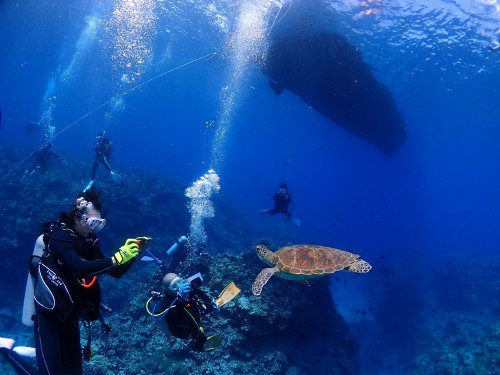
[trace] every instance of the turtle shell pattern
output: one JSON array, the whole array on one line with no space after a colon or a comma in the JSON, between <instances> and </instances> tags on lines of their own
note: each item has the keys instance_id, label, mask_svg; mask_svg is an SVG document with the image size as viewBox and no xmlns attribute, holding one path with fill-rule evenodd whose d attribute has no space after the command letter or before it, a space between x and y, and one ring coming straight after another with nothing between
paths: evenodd
<instances>
[{"instance_id":1,"label":"turtle shell pattern","mask_svg":"<svg viewBox=\"0 0 500 375\"><path fill-rule=\"evenodd\" d=\"M322 246L310 245L293 245L295 246L284 247L274 253L278 256L278 260L276 267L282 272L299 275L321 275L328 274L345 269L357 259L360 255L337 249Z\"/></svg>"}]
</instances>

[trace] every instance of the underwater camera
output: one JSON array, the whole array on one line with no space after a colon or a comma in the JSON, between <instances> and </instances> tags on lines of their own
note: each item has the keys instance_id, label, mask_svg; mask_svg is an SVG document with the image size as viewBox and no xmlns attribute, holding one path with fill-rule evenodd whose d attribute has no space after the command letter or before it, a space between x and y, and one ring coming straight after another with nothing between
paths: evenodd
<instances>
[{"instance_id":1,"label":"underwater camera","mask_svg":"<svg viewBox=\"0 0 500 375\"><path fill-rule=\"evenodd\" d=\"M197 289L203 284L203 279L200 272L197 273L187 279L192 289L192 290Z\"/></svg>"}]
</instances>

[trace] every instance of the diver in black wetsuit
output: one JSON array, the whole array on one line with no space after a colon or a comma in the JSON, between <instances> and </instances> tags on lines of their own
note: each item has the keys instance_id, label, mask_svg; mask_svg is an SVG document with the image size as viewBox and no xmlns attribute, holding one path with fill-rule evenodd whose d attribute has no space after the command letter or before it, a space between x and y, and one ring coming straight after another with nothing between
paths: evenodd
<instances>
[{"instance_id":1,"label":"diver in black wetsuit","mask_svg":"<svg viewBox=\"0 0 500 375\"><path fill-rule=\"evenodd\" d=\"M149 300L147 306L150 315L157 316L163 316L163 320L166 324L170 333L175 337L182 339L191 339L191 349L197 351L206 351L214 349L220 345L221 341L221 336L206 336L203 329L200 325L200 321L202 317L214 311L219 311L219 308L214 300L210 299L206 293L199 289L202 282L201 276L195 277L193 281L183 279L174 273L167 273L163 279L163 283L166 288L165 293L156 295L162 300L153 303ZM151 305L153 308L151 312Z\"/></svg>"},{"instance_id":2,"label":"diver in black wetsuit","mask_svg":"<svg viewBox=\"0 0 500 375\"><path fill-rule=\"evenodd\" d=\"M292 217L291 213L289 210L289 206L292 201L290 194L288 190L287 184L282 183L278 191L274 194L273 198L274 202L274 207L265 211L272 215L279 214L283 214L289 221Z\"/></svg>"},{"instance_id":3,"label":"diver in black wetsuit","mask_svg":"<svg viewBox=\"0 0 500 375\"><path fill-rule=\"evenodd\" d=\"M59 222L55 223L42 237L45 248L41 257L33 256L31 262L34 269L29 273L36 275L37 279L34 291L36 313L33 315L37 365L39 374L82 374L82 348L80 344L80 321L88 322L100 319L104 328L111 329L102 322L100 315L101 304L100 297L100 287L96 276L105 273L118 278L128 271L139 252L139 243L147 243L151 239L144 236L129 240L111 257L104 256L100 248L99 240L95 233L102 229L107 222L101 218L101 204L100 193L93 186L78 198L70 211L61 213ZM0 339L1 351L19 374L36 374L33 368L24 367L15 353L13 339ZM90 335L83 354L90 360ZM72 303L67 302L70 294ZM61 282L64 288L60 288Z\"/></svg>"},{"instance_id":4,"label":"diver in black wetsuit","mask_svg":"<svg viewBox=\"0 0 500 375\"><path fill-rule=\"evenodd\" d=\"M108 172L113 173L108 161L110 157L113 150L112 146L112 142L110 138L105 137L105 131L102 131L97 134L96 139L97 142L94 148L96 154L92 169L91 179L95 180L98 165L102 163Z\"/></svg>"},{"instance_id":5,"label":"diver in black wetsuit","mask_svg":"<svg viewBox=\"0 0 500 375\"><path fill-rule=\"evenodd\" d=\"M78 374L82 373L82 357L80 343L80 332L79 323L80 319L86 319L89 314L97 315L95 319L99 318L100 300L100 288L97 282L90 288L84 286L80 279L88 280L100 274L106 273L116 278L120 277L129 270L139 251L139 239L128 239L124 245L111 257L104 256L100 248L99 240L95 233L101 230L107 222L100 215L101 205L100 192L92 188L77 199L72 209L68 212L62 212L60 216L61 230L56 230L48 240L49 257L53 256L62 264L60 268L61 276L70 288L75 300L75 308L65 313L55 313L38 302L39 298L35 299L36 314L35 319L35 337L38 367L40 372L44 374L65 373ZM88 297L97 296L97 301L93 306L89 306ZM35 298L38 291L35 287Z\"/></svg>"},{"instance_id":6,"label":"diver in black wetsuit","mask_svg":"<svg viewBox=\"0 0 500 375\"><path fill-rule=\"evenodd\" d=\"M22 181L28 177L31 177L38 169L43 173L48 172L49 162L52 157L53 157L61 161L64 159L53 151L53 144L48 140L42 147L41 149L35 151L32 155L35 159L34 163L32 168L26 170L21 180Z\"/></svg>"}]
</instances>

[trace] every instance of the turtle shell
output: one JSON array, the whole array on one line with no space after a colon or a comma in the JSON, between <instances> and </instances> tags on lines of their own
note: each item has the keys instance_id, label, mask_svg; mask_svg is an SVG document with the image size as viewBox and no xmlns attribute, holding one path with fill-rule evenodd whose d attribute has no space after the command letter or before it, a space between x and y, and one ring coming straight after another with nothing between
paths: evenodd
<instances>
[{"instance_id":1,"label":"turtle shell","mask_svg":"<svg viewBox=\"0 0 500 375\"><path fill-rule=\"evenodd\" d=\"M359 257L360 255L337 249L322 246L310 245L296 245L282 248L274 253L279 257L276 266L280 271L294 275L321 275L328 274L345 269Z\"/></svg>"}]
</instances>

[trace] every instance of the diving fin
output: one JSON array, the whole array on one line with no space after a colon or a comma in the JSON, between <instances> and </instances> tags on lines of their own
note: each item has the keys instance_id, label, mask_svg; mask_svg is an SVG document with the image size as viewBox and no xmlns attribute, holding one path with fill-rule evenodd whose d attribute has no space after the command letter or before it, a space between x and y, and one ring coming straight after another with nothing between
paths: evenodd
<instances>
[{"instance_id":1,"label":"diving fin","mask_svg":"<svg viewBox=\"0 0 500 375\"><path fill-rule=\"evenodd\" d=\"M123 181L123 177L120 175L112 171L111 174L111 176L115 183L122 183Z\"/></svg>"},{"instance_id":2,"label":"diving fin","mask_svg":"<svg viewBox=\"0 0 500 375\"><path fill-rule=\"evenodd\" d=\"M83 193L84 193L91 189L94 183L94 180L91 180L88 184L83 191Z\"/></svg>"},{"instance_id":3,"label":"diving fin","mask_svg":"<svg viewBox=\"0 0 500 375\"><path fill-rule=\"evenodd\" d=\"M240 289L238 288L234 282L232 282L226 286L216 299L215 302L218 307L222 306L230 301L240 293Z\"/></svg>"},{"instance_id":4,"label":"diving fin","mask_svg":"<svg viewBox=\"0 0 500 375\"><path fill-rule=\"evenodd\" d=\"M215 335L207 338L207 340L204 345L203 348L204 351L208 351L213 350L217 348L221 345L222 341L222 337L219 335Z\"/></svg>"}]
</instances>

